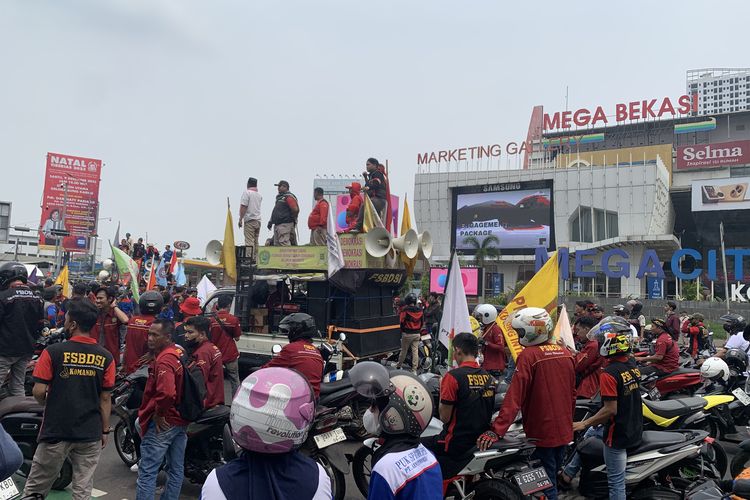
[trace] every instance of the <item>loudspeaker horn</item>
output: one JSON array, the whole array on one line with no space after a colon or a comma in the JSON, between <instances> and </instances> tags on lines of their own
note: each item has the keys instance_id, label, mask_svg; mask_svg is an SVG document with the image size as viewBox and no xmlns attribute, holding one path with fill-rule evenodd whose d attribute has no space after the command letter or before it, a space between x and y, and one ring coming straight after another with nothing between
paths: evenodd
<instances>
[{"instance_id":1,"label":"loudspeaker horn","mask_svg":"<svg viewBox=\"0 0 750 500\"><path fill-rule=\"evenodd\" d=\"M217 265L221 264L223 252L223 245L221 241L217 240L212 240L208 242L205 251L205 256L208 263L212 265Z\"/></svg>"},{"instance_id":2,"label":"loudspeaker horn","mask_svg":"<svg viewBox=\"0 0 750 500\"><path fill-rule=\"evenodd\" d=\"M402 252L410 259L416 257L419 251L419 237L415 230L409 229L406 233L392 241L393 248Z\"/></svg>"},{"instance_id":3,"label":"loudspeaker horn","mask_svg":"<svg viewBox=\"0 0 750 500\"><path fill-rule=\"evenodd\" d=\"M365 236L365 248L367 253L373 257L377 258L385 256L392 249L392 238L390 233L384 228L375 228L368 231Z\"/></svg>"},{"instance_id":4,"label":"loudspeaker horn","mask_svg":"<svg viewBox=\"0 0 750 500\"><path fill-rule=\"evenodd\" d=\"M431 257L433 249L433 241L431 235L428 231L424 231L418 235L419 249L424 258L428 259Z\"/></svg>"}]
</instances>

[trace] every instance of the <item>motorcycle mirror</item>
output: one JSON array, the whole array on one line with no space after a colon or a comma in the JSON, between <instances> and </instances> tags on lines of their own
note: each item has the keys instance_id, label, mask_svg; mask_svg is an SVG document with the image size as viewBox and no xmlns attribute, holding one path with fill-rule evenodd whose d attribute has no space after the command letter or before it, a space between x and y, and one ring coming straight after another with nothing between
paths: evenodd
<instances>
[{"instance_id":1,"label":"motorcycle mirror","mask_svg":"<svg viewBox=\"0 0 750 500\"><path fill-rule=\"evenodd\" d=\"M272 348L272 353L274 354L278 354L280 353L282 349L281 345L277 344L274 344Z\"/></svg>"},{"instance_id":2,"label":"motorcycle mirror","mask_svg":"<svg viewBox=\"0 0 750 500\"><path fill-rule=\"evenodd\" d=\"M339 336L339 341L344 342L346 341L346 337L347 338L345 333L340 333Z\"/></svg>"}]
</instances>

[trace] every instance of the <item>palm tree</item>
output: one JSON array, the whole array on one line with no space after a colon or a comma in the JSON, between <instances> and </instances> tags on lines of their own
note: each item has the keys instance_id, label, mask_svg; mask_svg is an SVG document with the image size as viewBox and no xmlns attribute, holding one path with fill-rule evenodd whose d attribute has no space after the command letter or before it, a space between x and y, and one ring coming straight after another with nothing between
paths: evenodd
<instances>
[{"instance_id":1,"label":"palm tree","mask_svg":"<svg viewBox=\"0 0 750 500\"><path fill-rule=\"evenodd\" d=\"M474 260L477 267L484 267L484 263L487 258L494 258L499 256L500 254L499 246L500 242L498 237L494 235L488 235L481 243L476 237L472 236L464 238L463 243L471 246L475 249Z\"/></svg>"}]
</instances>

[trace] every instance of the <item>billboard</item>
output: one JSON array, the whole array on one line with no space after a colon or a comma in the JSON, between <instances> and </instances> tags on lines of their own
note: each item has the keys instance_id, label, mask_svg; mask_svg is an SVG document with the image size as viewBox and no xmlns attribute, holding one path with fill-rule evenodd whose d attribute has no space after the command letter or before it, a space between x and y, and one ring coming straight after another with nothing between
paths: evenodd
<instances>
[{"instance_id":1,"label":"billboard","mask_svg":"<svg viewBox=\"0 0 750 500\"><path fill-rule=\"evenodd\" d=\"M534 248L541 247L548 249L554 248L552 189L552 180L517 182L453 188L452 247L456 250L468 255L475 255L479 248L494 247L505 253L533 253Z\"/></svg>"},{"instance_id":2,"label":"billboard","mask_svg":"<svg viewBox=\"0 0 750 500\"><path fill-rule=\"evenodd\" d=\"M713 168L732 165L741 165L750 163L750 140L743 140L711 144L682 146L677 148L675 166L676 170L681 170L707 168Z\"/></svg>"},{"instance_id":3,"label":"billboard","mask_svg":"<svg viewBox=\"0 0 750 500\"><path fill-rule=\"evenodd\" d=\"M692 182L691 191L691 207L693 212L746 209L750 208L750 198L748 195L748 189L750 189L750 177L734 177L727 178L696 180Z\"/></svg>"},{"instance_id":4,"label":"billboard","mask_svg":"<svg viewBox=\"0 0 750 500\"><path fill-rule=\"evenodd\" d=\"M42 249L60 244L66 251L81 252L87 250L90 236L94 233L96 225L100 177L102 160L52 153L48 153L47 158L41 217L39 229L39 244ZM55 229L68 231L69 235L63 237L53 234Z\"/></svg>"},{"instance_id":5,"label":"billboard","mask_svg":"<svg viewBox=\"0 0 750 500\"><path fill-rule=\"evenodd\" d=\"M479 295L479 268L461 268L462 279L466 295L471 296L475 296ZM440 294L444 294L448 270L447 268L433 268L430 269L430 292L435 292Z\"/></svg>"}]
</instances>

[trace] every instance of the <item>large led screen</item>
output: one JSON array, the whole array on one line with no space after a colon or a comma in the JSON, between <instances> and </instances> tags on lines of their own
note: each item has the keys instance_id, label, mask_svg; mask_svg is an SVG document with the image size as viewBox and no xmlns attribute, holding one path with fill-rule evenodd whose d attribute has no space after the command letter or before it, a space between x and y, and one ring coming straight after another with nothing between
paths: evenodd
<instances>
[{"instance_id":1,"label":"large led screen","mask_svg":"<svg viewBox=\"0 0 750 500\"><path fill-rule=\"evenodd\" d=\"M475 254L479 248L492 247L507 253L520 253L540 247L547 249L554 248L552 189L551 181L534 181L455 188L453 198L453 248L465 254Z\"/></svg>"}]
</instances>

